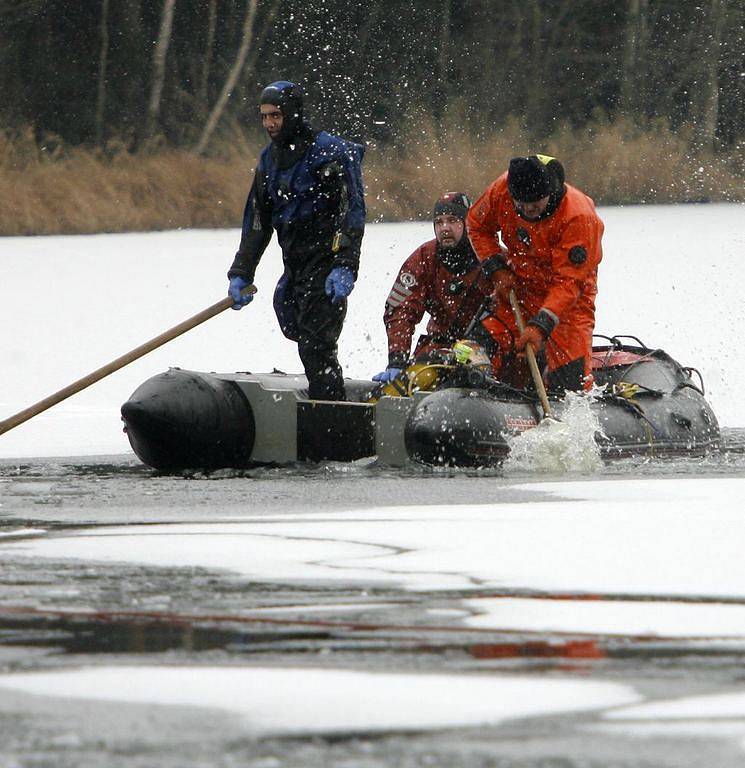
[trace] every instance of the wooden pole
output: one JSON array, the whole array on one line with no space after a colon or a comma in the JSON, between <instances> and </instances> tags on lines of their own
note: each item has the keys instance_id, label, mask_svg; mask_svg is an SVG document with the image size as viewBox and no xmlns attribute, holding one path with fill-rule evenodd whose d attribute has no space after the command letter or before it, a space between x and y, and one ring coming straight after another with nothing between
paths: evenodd
<instances>
[{"instance_id":1,"label":"wooden pole","mask_svg":"<svg viewBox=\"0 0 745 768\"><path fill-rule=\"evenodd\" d=\"M536 360L535 351L531 344L527 344L525 349L528 362L533 381L543 409L545 417L551 417L551 410L543 380ZM520 307L515 294L514 289L510 289L509 295L509 299L516 321L519 330L522 335L525 329L525 325Z\"/></svg>"},{"instance_id":2,"label":"wooden pole","mask_svg":"<svg viewBox=\"0 0 745 768\"><path fill-rule=\"evenodd\" d=\"M0 435L5 433L114 372L133 362L148 353L183 334L227 309L234 303L232 297L225 298L125 354L31 406L0 422ZM257 293L254 285L249 285L241 292L244 295Z\"/></svg>"}]
</instances>

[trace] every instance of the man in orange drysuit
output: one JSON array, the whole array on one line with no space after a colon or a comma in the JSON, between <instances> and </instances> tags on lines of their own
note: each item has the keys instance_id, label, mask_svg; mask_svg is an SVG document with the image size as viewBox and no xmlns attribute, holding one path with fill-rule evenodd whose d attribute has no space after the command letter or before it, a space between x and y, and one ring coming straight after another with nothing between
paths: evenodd
<instances>
[{"instance_id":1,"label":"man in orange drysuit","mask_svg":"<svg viewBox=\"0 0 745 768\"><path fill-rule=\"evenodd\" d=\"M548 388L556 390L583 390L592 385L591 364L592 335L594 328L598 265L602 258L601 242L604 226L597 214L592 199L564 181L564 170L556 159L542 155L512 158L508 171L493 182L471 208L467 217L468 235L479 259L500 262L492 276L498 299L491 316L482 322L498 346L493 358L496 373L516 355L523 356L528 343L546 362ZM525 331L520 335L508 298L510 289L514 290L527 322ZM500 234L507 251L506 258L500 258Z\"/></svg>"}]
</instances>

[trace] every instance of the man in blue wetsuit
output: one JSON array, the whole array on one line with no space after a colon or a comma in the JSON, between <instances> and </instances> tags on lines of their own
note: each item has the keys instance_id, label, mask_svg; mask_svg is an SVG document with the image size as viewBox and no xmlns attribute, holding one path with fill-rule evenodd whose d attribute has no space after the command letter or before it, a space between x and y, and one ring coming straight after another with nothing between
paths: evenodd
<instances>
[{"instance_id":1,"label":"man in blue wetsuit","mask_svg":"<svg viewBox=\"0 0 745 768\"><path fill-rule=\"evenodd\" d=\"M315 132L304 119L302 93L297 84L280 80L263 89L260 101L261 121L271 141L261 154L245 208L240 246L228 273L230 295L237 310L251 301L252 295L241 295L241 291L253 281L257 266L275 230L283 253L284 272L275 289L274 305L284 336L298 343L298 350L309 384L309 398L325 400L345 400L342 371L337 358L337 344L346 312L346 300L356 281L365 219L365 206L361 169L364 147L323 131Z\"/></svg>"}]
</instances>

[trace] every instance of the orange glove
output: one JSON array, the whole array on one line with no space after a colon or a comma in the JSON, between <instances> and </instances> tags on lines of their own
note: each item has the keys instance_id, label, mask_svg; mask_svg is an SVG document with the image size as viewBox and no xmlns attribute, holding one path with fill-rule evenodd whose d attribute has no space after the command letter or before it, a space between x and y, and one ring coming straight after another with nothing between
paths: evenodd
<instances>
[{"instance_id":1,"label":"orange glove","mask_svg":"<svg viewBox=\"0 0 745 768\"><path fill-rule=\"evenodd\" d=\"M530 344L536 354L543 348L545 341L545 335L539 328L534 325L527 325L525 329L516 342L516 348L518 352L524 354L527 344Z\"/></svg>"}]
</instances>

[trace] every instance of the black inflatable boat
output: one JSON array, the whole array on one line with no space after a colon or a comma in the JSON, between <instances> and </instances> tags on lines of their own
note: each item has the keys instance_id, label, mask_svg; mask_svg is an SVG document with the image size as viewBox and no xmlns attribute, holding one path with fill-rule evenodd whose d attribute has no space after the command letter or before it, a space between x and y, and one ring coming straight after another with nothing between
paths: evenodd
<instances>
[{"instance_id":1,"label":"black inflatable boat","mask_svg":"<svg viewBox=\"0 0 745 768\"><path fill-rule=\"evenodd\" d=\"M432 465L485 466L498 464L509 454L509 437L537 425L543 417L535 392L516 389L491 378L479 368L453 365L434 391L413 391L397 397L379 396L372 381L346 380L348 402L327 402L308 400L306 377L279 372L215 374L173 368L144 382L120 409L131 447L144 464L168 473L188 469L244 468L264 464L286 464L302 461L351 461L375 455L385 465L402 466L411 461ZM661 350L648 348L634 337L607 337L607 344L593 348L593 371L598 389L589 406L596 414L601 429L594 435L603 459L635 455L700 455L718 447L721 434L716 417L705 398L702 378L695 369L683 367ZM560 394L549 393L553 414L560 420L565 406Z\"/></svg>"}]
</instances>

